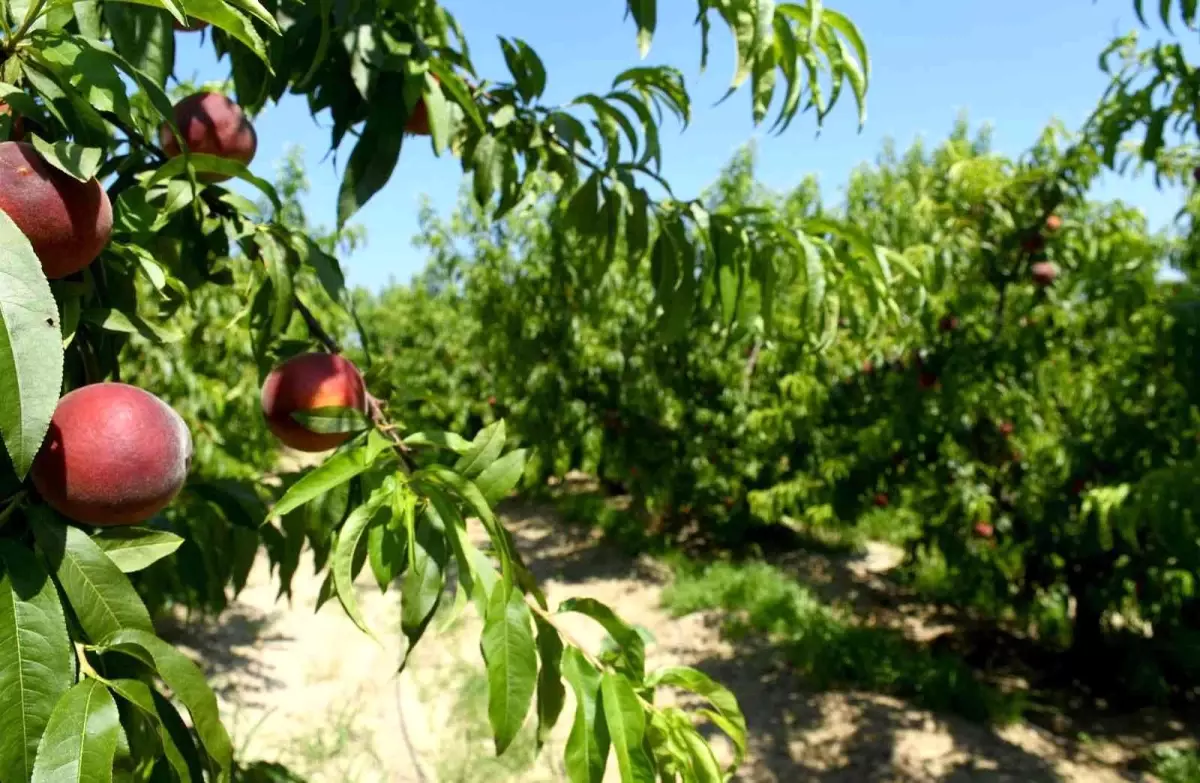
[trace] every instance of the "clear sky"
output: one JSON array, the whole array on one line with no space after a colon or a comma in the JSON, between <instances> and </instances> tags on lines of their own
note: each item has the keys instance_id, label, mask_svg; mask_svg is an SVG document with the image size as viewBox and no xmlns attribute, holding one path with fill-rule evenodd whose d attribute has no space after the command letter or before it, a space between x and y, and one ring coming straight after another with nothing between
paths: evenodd
<instances>
[{"instance_id":1,"label":"clear sky","mask_svg":"<svg viewBox=\"0 0 1200 783\"><path fill-rule=\"evenodd\" d=\"M992 123L996 148L1013 155L1024 150L1053 116L1076 128L1084 121L1107 86L1096 59L1111 38L1136 26L1129 0L826 0L826 6L846 13L861 28L872 59L867 125L859 134L852 101L845 98L818 137L813 116L800 116L782 137L769 136L751 126L748 91L715 108L733 72L732 47L726 29L714 26L714 46L707 73L699 73L699 30L693 26L695 0L659 0L659 32L647 62L673 64L685 72L694 103L693 123L685 133L669 125L662 135L665 174L681 198L695 195L715 176L734 151L752 138L758 139L760 180L775 189L787 189L809 173L817 174L827 195L836 199L852 167L875 157L884 138L891 137L903 147L919 136L935 143L949 131L960 112L966 111L973 124ZM613 0L443 0L465 29L477 69L484 78L505 79L507 72L495 36L521 36L541 54L549 73L546 102L565 102L583 91L606 92L614 74L639 62L633 24L623 19L624 2ZM457 159L435 157L426 139L408 140L391 181L354 219L367 228L367 246L342 260L352 284L378 289L393 279L403 283L424 265L423 254L412 246L421 195L426 193L440 211L452 208L463 175ZM289 145L303 146L313 190L306 205L314 222L333 225L341 170L328 153L328 116L313 121L302 98L289 96L256 119L260 148L252 169L268 179ZM1152 180L1108 179L1097 195L1119 198L1143 207L1155 226L1167 223L1182 203L1179 192L1157 192ZM182 78L222 78L225 72L199 44L201 36L180 34L176 74ZM341 149L340 162L349 156L349 142Z\"/></svg>"}]
</instances>

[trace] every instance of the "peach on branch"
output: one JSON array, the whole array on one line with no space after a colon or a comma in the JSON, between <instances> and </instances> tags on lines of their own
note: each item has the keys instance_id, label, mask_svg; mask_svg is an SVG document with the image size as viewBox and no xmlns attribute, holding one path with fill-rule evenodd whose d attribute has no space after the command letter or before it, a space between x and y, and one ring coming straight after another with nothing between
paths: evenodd
<instances>
[{"instance_id":1,"label":"peach on branch","mask_svg":"<svg viewBox=\"0 0 1200 783\"><path fill-rule=\"evenodd\" d=\"M35 459L31 473L34 485L45 501L61 514L79 522L102 526L136 525L149 519L168 505L183 487L190 467L193 452L191 436L183 419L161 399L137 387L119 383L99 383L78 388L63 397L55 409L44 446Z\"/></svg>"},{"instance_id":2,"label":"peach on branch","mask_svg":"<svg viewBox=\"0 0 1200 783\"><path fill-rule=\"evenodd\" d=\"M270 431L287 446L303 452L321 452L335 448L353 436L350 432L315 433L294 417L295 413L307 413L323 408L347 408L365 413L367 409L367 393L362 376L353 363L338 354L311 353L297 356L281 364L267 376L261 391L261 403Z\"/></svg>"},{"instance_id":3,"label":"peach on branch","mask_svg":"<svg viewBox=\"0 0 1200 783\"><path fill-rule=\"evenodd\" d=\"M254 128L240 106L222 94L213 92L201 92L180 100L174 107L174 120L190 152L211 155L248 165L254 159L257 149L257 136ZM172 158L182 155L182 146L170 126L164 123L160 130L160 139L164 152ZM217 182L228 179L227 175L207 172L200 176L204 181Z\"/></svg>"},{"instance_id":4,"label":"peach on branch","mask_svg":"<svg viewBox=\"0 0 1200 783\"><path fill-rule=\"evenodd\" d=\"M96 179L81 182L51 165L27 142L0 142L0 209L9 216L30 242L48 279L59 279L80 271L94 261L108 243L112 233L113 213L107 193Z\"/></svg>"}]
</instances>

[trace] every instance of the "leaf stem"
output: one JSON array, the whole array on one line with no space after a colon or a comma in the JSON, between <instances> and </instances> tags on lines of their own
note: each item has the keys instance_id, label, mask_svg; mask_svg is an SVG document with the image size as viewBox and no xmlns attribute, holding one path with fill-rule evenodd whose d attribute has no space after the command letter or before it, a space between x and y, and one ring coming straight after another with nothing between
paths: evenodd
<instances>
[{"instance_id":1,"label":"leaf stem","mask_svg":"<svg viewBox=\"0 0 1200 783\"><path fill-rule=\"evenodd\" d=\"M0 514L0 527L3 527L15 510L21 506L27 495L26 491L22 490L8 500L8 504Z\"/></svg>"},{"instance_id":2,"label":"leaf stem","mask_svg":"<svg viewBox=\"0 0 1200 783\"><path fill-rule=\"evenodd\" d=\"M583 655L585 659L599 671L607 670L607 666L591 653L576 639L557 622L554 615L539 605L533 596L525 592L524 597L526 603L532 611L555 629L566 643L575 648Z\"/></svg>"},{"instance_id":3,"label":"leaf stem","mask_svg":"<svg viewBox=\"0 0 1200 783\"><path fill-rule=\"evenodd\" d=\"M28 10L22 23L18 30L8 38L8 47L10 51L27 33L40 16L48 0L37 0L33 6Z\"/></svg>"}]
</instances>

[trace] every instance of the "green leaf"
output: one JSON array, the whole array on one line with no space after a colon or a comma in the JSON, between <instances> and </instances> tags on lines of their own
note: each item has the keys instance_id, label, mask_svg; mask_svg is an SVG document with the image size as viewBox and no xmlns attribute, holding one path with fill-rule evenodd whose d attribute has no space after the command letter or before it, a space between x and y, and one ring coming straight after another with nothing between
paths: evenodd
<instances>
[{"instance_id":1,"label":"green leaf","mask_svg":"<svg viewBox=\"0 0 1200 783\"><path fill-rule=\"evenodd\" d=\"M456 472L468 477L478 476L498 458L505 444L507 438L505 422L501 419L479 432L473 441L471 449L459 459L454 468Z\"/></svg>"},{"instance_id":2,"label":"green leaf","mask_svg":"<svg viewBox=\"0 0 1200 783\"><path fill-rule=\"evenodd\" d=\"M522 594L501 584L493 592L481 639L481 647L488 674L489 692L488 714L495 740L497 755L504 754L522 726L530 708L535 691L537 678L537 660L535 643L531 627L531 613Z\"/></svg>"},{"instance_id":3,"label":"green leaf","mask_svg":"<svg viewBox=\"0 0 1200 783\"><path fill-rule=\"evenodd\" d=\"M265 195L277 212L283 212L283 207L277 192L272 184L250 172L247 166L239 161L214 155L193 152L175 157L163 164L145 181L144 186L148 189L160 183L175 179L188 174L217 174L240 179L252 185Z\"/></svg>"},{"instance_id":4,"label":"green leaf","mask_svg":"<svg viewBox=\"0 0 1200 783\"><path fill-rule=\"evenodd\" d=\"M51 143L34 134L28 134L31 143L48 163L77 180L83 182L89 181L96 176L102 162L104 150L61 141Z\"/></svg>"},{"instance_id":5,"label":"green leaf","mask_svg":"<svg viewBox=\"0 0 1200 783\"><path fill-rule=\"evenodd\" d=\"M639 54L643 59L648 55L656 28L657 16L657 0L629 0L628 7L638 28L638 42Z\"/></svg>"},{"instance_id":6,"label":"green leaf","mask_svg":"<svg viewBox=\"0 0 1200 783\"><path fill-rule=\"evenodd\" d=\"M422 637L440 602L445 584L445 568L448 562L448 554L442 520L434 514L427 513L420 518L407 514L409 564L403 580L401 602L401 628L409 643L401 665L402 670L416 645Z\"/></svg>"},{"instance_id":7,"label":"green leaf","mask_svg":"<svg viewBox=\"0 0 1200 783\"><path fill-rule=\"evenodd\" d=\"M470 453L473 447L471 442L454 433L437 431L426 432L422 431L408 436L402 441L409 446L434 446L450 450L461 455Z\"/></svg>"},{"instance_id":8,"label":"green leaf","mask_svg":"<svg viewBox=\"0 0 1200 783\"><path fill-rule=\"evenodd\" d=\"M604 712L599 706L601 674L590 664L579 650L569 646L564 653L562 667L564 676L572 688L576 701L576 710L573 724L564 751L564 762L571 783L602 783L607 763L611 740Z\"/></svg>"},{"instance_id":9,"label":"green leaf","mask_svg":"<svg viewBox=\"0 0 1200 783\"><path fill-rule=\"evenodd\" d=\"M381 591L387 590L406 566L406 539L389 525L390 519L390 515L382 521L376 519L368 532L368 561Z\"/></svg>"},{"instance_id":10,"label":"green leaf","mask_svg":"<svg viewBox=\"0 0 1200 783\"><path fill-rule=\"evenodd\" d=\"M97 680L87 679L75 685L59 700L43 735L33 772L32 783L62 783L70 781L105 783L112 780L112 770L121 731L120 718L116 704L106 686Z\"/></svg>"},{"instance_id":11,"label":"green leaf","mask_svg":"<svg viewBox=\"0 0 1200 783\"><path fill-rule=\"evenodd\" d=\"M175 698L182 702L190 714L194 728L207 753L219 780L228 781L232 763L232 746L228 735L221 722L216 698L198 667L183 654L151 633L139 630L130 629L121 631L105 640L102 645L105 649L124 653L140 660L153 668L171 690Z\"/></svg>"},{"instance_id":12,"label":"green leaf","mask_svg":"<svg viewBox=\"0 0 1200 783\"><path fill-rule=\"evenodd\" d=\"M139 709L144 717L152 723L160 739L163 755L182 783L200 783L203 773L195 746L186 727L174 707L145 683L135 679L110 678L105 681L113 693ZM183 728L182 734L176 729Z\"/></svg>"},{"instance_id":13,"label":"green leaf","mask_svg":"<svg viewBox=\"0 0 1200 783\"><path fill-rule=\"evenodd\" d=\"M561 602L557 613L575 612L590 617L601 625L608 633L621 652L622 662L618 668L640 682L644 676L645 656L645 642L640 634L605 605L594 599L586 598L577 598Z\"/></svg>"},{"instance_id":14,"label":"green leaf","mask_svg":"<svg viewBox=\"0 0 1200 783\"><path fill-rule=\"evenodd\" d=\"M106 2L101 5L103 15L111 34L116 51L150 79L160 86L164 86L174 68L175 54L175 39L171 15L160 10L130 6L122 3Z\"/></svg>"},{"instance_id":15,"label":"green leaf","mask_svg":"<svg viewBox=\"0 0 1200 783\"><path fill-rule=\"evenodd\" d=\"M143 319L135 313L128 313L108 308L90 308L81 313L81 319L106 331L123 334L138 335L153 344L158 345L175 343L182 339L182 334L165 330Z\"/></svg>"},{"instance_id":16,"label":"green leaf","mask_svg":"<svg viewBox=\"0 0 1200 783\"><path fill-rule=\"evenodd\" d=\"M539 745L547 741L560 716L565 703L565 690L562 680L562 662L564 650L562 641L556 628L541 617L535 615L535 623L537 630L537 648L541 666L538 673L537 689L538 739Z\"/></svg>"},{"instance_id":17,"label":"green leaf","mask_svg":"<svg viewBox=\"0 0 1200 783\"><path fill-rule=\"evenodd\" d=\"M372 467L381 454L388 450L389 442L373 429L364 443L356 443L348 448L344 447L292 485L271 511L274 517L281 517L361 474Z\"/></svg>"},{"instance_id":18,"label":"green leaf","mask_svg":"<svg viewBox=\"0 0 1200 783\"><path fill-rule=\"evenodd\" d=\"M366 502L351 513L340 530L332 559L332 572L338 597L347 615L362 631L375 639L360 612L354 587L355 559L363 536L375 515L386 503L390 503L396 489L395 480L390 477L380 487L373 492Z\"/></svg>"},{"instance_id":19,"label":"green leaf","mask_svg":"<svg viewBox=\"0 0 1200 783\"><path fill-rule=\"evenodd\" d=\"M654 783L656 777L653 763L643 747L645 735L646 718L644 708L631 684L623 677L614 673L605 673L601 678L600 688L602 705L623 783Z\"/></svg>"},{"instance_id":20,"label":"green leaf","mask_svg":"<svg viewBox=\"0 0 1200 783\"><path fill-rule=\"evenodd\" d=\"M544 64L535 51L524 40L499 37L501 48L509 70L513 77L517 92L526 103L530 102L541 96L545 91L547 76Z\"/></svg>"},{"instance_id":21,"label":"green leaf","mask_svg":"<svg viewBox=\"0 0 1200 783\"><path fill-rule=\"evenodd\" d=\"M37 542L56 576L85 634L94 643L124 629L135 629L148 632L153 630L149 613L127 577L93 540L79 528L65 525L58 521L43 507L35 507L30 513Z\"/></svg>"},{"instance_id":22,"label":"green leaf","mask_svg":"<svg viewBox=\"0 0 1200 783\"><path fill-rule=\"evenodd\" d=\"M500 185L503 177L504 159L507 149L496 137L489 134L481 137L476 144L470 165L474 172L473 181L473 191L476 202L482 207L489 204Z\"/></svg>"},{"instance_id":23,"label":"green leaf","mask_svg":"<svg viewBox=\"0 0 1200 783\"><path fill-rule=\"evenodd\" d=\"M182 719L171 704L142 681L133 679L109 678L107 683L112 692L140 710L142 715L153 724L161 743L163 755L182 783L200 783L203 775L196 747Z\"/></svg>"},{"instance_id":24,"label":"green leaf","mask_svg":"<svg viewBox=\"0 0 1200 783\"><path fill-rule=\"evenodd\" d=\"M0 257L5 261L0 267L0 433L18 478L26 477L36 453L40 450L59 397L63 376L63 348L59 325L58 308L39 261L28 240L6 214L0 210Z\"/></svg>"},{"instance_id":25,"label":"green leaf","mask_svg":"<svg viewBox=\"0 0 1200 783\"><path fill-rule=\"evenodd\" d=\"M737 767L745 757L747 738L747 730L746 721L734 694L702 672L689 667L669 667L653 672L647 679L647 685L651 687L668 686L683 689L703 697L715 708L716 712L704 711L704 714L729 736L735 747L735 759L733 767Z\"/></svg>"},{"instance_id":26,"label":"green leaf","mask_svg":"<svg viewBox=\"0 0 1200 783\"><path fill-rule=\"evenodd\" d=\"M527 451L523 449L518 449L493 462L475 478L474 482L489 503L494 503L506 497L518 483L525 470Z\"/></svg>"},{"instance_id":27,"label":"green leaf","mask_svg":"<svg viewBox=\"0 0 1200 783\"><path fill-rule=\"evenodd\" d=\"M359 432L370 428L371 424L364 413L360 410L337 406L315 408L308 411L295 411L291 417L301 424L310 431L323 434Z\"/></svg>"},{"instance_id":28,"label":"green leaf","mask_svg":"<svg viewBox=\"0 0 1200 783\"><path fill-rule=\"evenodd\" d=\"M402 84L396 81L403 78L396 74L384 73L380 77L376 90L389 98L371 101L366 123L347 163L339 195L337 224L339 232L354 214L388 182L398 161L404 138L403 132L405 120L403 102L391 97L402 93Z\"/></svg>"},{"instance_id":29,"label":"green leaf","mask_svg":"<svg viewBox=\"0 0 1200 783\"><path fill-rule=\"evenodd\" d=\"M127 574L143 570L156 562L173 554L182 544L184 539L170 532L134 527L116 527L102 530L92 539L122 572Z\"/></svg>"},{"instance_id":30,"label":"green leaf","mask_svg":"<svg viewBox=\"0 0 1200 783\"><path fill-rule=\"evenodd\" d=\"M74 661L63 610L56 588L33 553L11 540L0 541L0 707L0 780L26 781L32 773L38 744L56 703L74 681Z\"/></svg>"}]
</instances>

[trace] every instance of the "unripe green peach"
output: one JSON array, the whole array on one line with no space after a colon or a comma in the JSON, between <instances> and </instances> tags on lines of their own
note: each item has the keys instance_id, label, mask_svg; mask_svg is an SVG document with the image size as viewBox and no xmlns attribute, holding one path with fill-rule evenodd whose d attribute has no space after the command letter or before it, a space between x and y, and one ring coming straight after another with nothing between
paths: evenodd
<instances>
[{"instance_id":1,"label":"unripe green peach","mask_svg":"<svg viewBox=\"0 0 1200 783\"><path fill-rule=\"evenodd\" d=\"M49 505L68 518L84 523L102 526L135 525L150 519L173 500L185 483L193 453L191 436L182 418L158 397L137 387L119 383L99 383L75 389L60 400L51 421L45 444L35 459L31 473L34 486Z\"/></svg>"}]
</instances>

